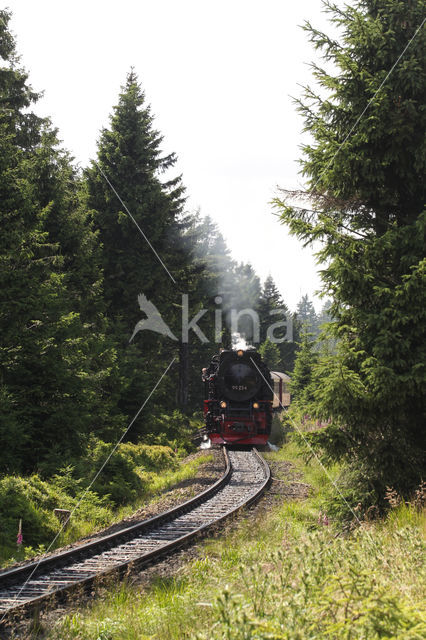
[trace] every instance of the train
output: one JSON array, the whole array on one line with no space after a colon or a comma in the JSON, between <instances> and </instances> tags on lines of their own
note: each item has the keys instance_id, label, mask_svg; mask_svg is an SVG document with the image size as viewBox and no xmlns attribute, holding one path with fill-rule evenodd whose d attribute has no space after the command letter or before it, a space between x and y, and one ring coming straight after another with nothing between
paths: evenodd
<instances>
[{"instance_id":1,"label":"train","mask_svg":"<svg viewBox=\"0 0 426 640\"><path fill-rule=\"evenodd\" d=\"M205 387L204 408L204 416L206 432L212 444L266 445L271 432L272 416L274 411L279 411L290 404L290 395L288 389L289 377L279 372L270 372L260 355L255 349L222 350L219 355L214 355L208 368L203 368L202 377Z\"/></svg>"}]
</instances>

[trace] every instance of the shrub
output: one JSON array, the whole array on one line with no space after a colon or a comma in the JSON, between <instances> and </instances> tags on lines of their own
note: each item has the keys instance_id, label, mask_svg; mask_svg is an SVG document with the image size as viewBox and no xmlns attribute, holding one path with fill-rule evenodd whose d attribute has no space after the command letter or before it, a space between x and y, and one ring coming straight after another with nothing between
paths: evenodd
<instances>
[{"instance_id":1,"label":"shrub","mask_svg":"<svg viewBox=\"0 0 426 640\"><path fill-rule=\"evenodd\" d=\"M176 468L178 464L177 457L171 447L162 445L152 445L125 443L119 446L120 453L132 461L135 466L141 467L148 471L160 471L167 468Z\"/></svg>"},{"instance_id":2,"label":"shrub","mask_svg":"<svg viewBox=\"0 0 426 640\"><path fill-rule=\"evenodd\" d=\"M284 427L283 423L278 415L274 414L272 419L271 432L269 440L272 444L278 445L282 445L285 439L285 434Z\"/></svg>"},{"instance_id":3,"label":"shrub","mask_svg":"<svg viewBox=\"0 0 426 640\"><path fill-rule=\"evenodd\" d=\"M149 476L147 472L160 472L166 469L175 469L178 465L178 457L170 447L161 445L154 445L136 444L128 442L122 443L114 450L114 445L92 438L89 443L85 458L78 462L75 469L75 475L80 478L88 478L85 482L71 478L61 480L62 485L75 493L77 485L80 491L95 478L91 489L100 496L107 497L113 507L134 501L148 490Z\"/></svg>"},{"instance_id":4,"label":"shrub","mask_svg":"<svg viewBox=\"0 0 426 640\"><path fill-rule=\"evenodd\" d=\"M121 445L114 451L114 445L92 438L85 458L78 463L76 470L78 476L88 478L86 487L94 480L91 489L101 496L108 497L112 505L117 505L132 501L143 492L144 486L142 479L137 473L132 458L120 449Z\"/></svg>"},{"instance_id":5,"label":"shrub","mask_svg":"<svg viewBox=\"0 0 426 640\"><path fill-rule=\"evenodd\" d=\"M193 443L191 437L198 425L199 420L195 416L191 419L178 410L174 410L171 415L161 414L155 415L150 418L150 423L151 433L144 438L152 444L169 445L181 455L193 450Z\"/></svg>"},{"instance_id":6,"label":"shrub","mask_svg":"<svg viewBox=\"0 0 426 640\"><path fill-rule=\"evenodd\" d=\"M72 499L57 488L44 481L36 474L28 478L23 478L15 476L5 476L0 481L0 517L1 521L0 534L0 544L7 547L14 546L16 539L19 520L22 519L23 534L25 543L33 546L37 546L49 539L53 538L61 526L53 513L53 508L64 508L68 509L72 507Z\"/></svg>"}]
</instances>

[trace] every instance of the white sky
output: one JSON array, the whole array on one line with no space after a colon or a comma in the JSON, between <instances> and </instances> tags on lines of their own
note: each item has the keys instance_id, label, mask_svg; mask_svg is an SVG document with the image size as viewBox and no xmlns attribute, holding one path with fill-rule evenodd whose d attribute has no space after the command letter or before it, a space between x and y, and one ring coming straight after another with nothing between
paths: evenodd
<instances>
[{"instance_id":1,"label":"white sky","mask_svg":"<svg viewBox=\"0 0 426 640\"><path fill-rule=\"evenodd\" d=\"M108 124L108 118L130 66L134 66L155 116L155 126L164 136L164 152L175 151L179 158L178 172L182 173L189 197L188 208L210 215L218 224L235 258L252 264L263 280L271 272L288 306L294 309L302 294L307 293L311 296L321 286L311 251L302 248L298 240L289 236L285 227L279 225L269 203L276 191L276 185L286 188L296 188L302 185L297 162L303 122L289 97L300 95L300 85L312 81L307 64L316 57L304 31L298 27L307 18L315 25L330 31L319 0L227 0L138 0L105 1L99 0L9 0L6 5L13 13L11 28L17 38L17 48L35 90L45 90L37 110L44 115L50 115L66 147L84 167L95 154L99 130Z\"/></svg>"}]
</instances>

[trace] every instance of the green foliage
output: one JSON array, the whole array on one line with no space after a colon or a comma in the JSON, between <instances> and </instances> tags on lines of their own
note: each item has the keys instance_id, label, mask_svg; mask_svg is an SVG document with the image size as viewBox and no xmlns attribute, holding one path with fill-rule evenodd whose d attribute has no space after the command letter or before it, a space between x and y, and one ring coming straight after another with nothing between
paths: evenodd
<instances>
[{"instance_id":1,"label":"green foliage","mask_svg":"<svg viewBox=\"0 0 426 640\"><path fill-rule=\"evenodd\" d=\"M76 475L80 478L86 477L91 481L97 475L92 487L97 494L106 498L112 507L133 502L139 497L149 491L149 476L146 472L157 472L176 468L178 463L176 455L170 447L158 445L150 446L142 444L124 443L115 448L114 444L104 442L93 438L88 444L86 455L76 465Z\"/></svg>"},{"instance_id":2,"label":"green foliage","mask_svg":"<svg viewBox=\"0 0 426 640\"><path fill-rule=\"evenodd\" d=\"M275 569L266 572L262 565L250 569L240 566L240 574L244 589L244 597L225 590L217 601L216 612L219 624L209 638L234 638L238 640L251 637L284 639L328 637L333 638L382 638L386 637L420 639L426 631L426 621L424 613L407 601L401 601L384 587L377 588L375 579L370 570L369 561L376 550L375 543L366 536L361 535L350 541L339 540L330 545L329 537L321 534L311 534L290 554L280 551L265 559L265 565ZM392 542L400 548L406 542L419 563L421 548L413 546L409 530L399 532ZM199 638L208 637L200 633Z\"/></svg>"},{"instance_id":3,"label":"green foliage","mask_svg":"<svg viewBox=\"0 0 426 640\"><path fill-rule=\"evenodd\" d=\"M315 398L315 387L312 383L313 373L314 368L318 360L318 354L315 350L315 344L311 338L312 335L305 330L302 334L298 352L296 358L295 364L291 379L290 386L292 401L295 401L300 408L307 407Z\"/></svg>"},{"instance_id":4,"label":"green foliage","mask_svg":"<svg viewBox=\"0 0 426 640\"><path fill-rule=\"evenodd\" d=\"M280 418L277 414L274 414L272 418L271 433L268 439L269 442L277 446L282 444L285 440L286 434L284 425Z\"/></svg>"},{"instance_id":5,"label":"green foliage","mask_svg":"<svg viewBox=\"0 0 426 640\"><path fill-rule=\"evenodd\" d=\"M0 247L0 397L3 410L0 419L0 438L7 447L0 466L0 473L40 471L44 477L54 474L65 461L76 466L92 434L106 442L116 442L125 424L124 414L133 417L158 380L170 355L167 343L146 331L147 344L127 344L139 314L136 296L147 282L146 294L159 293L158 305L171 325L180 314L180 297L145 241L134 233L135 229L97 167L87 172L84 181L72 166L69 156L60 146L50 122L29 112L38 95L28 85L26 72L19 67L14 40L8 29L9 13L0 12L0 49L2 58L0 92L2 107L0 118L0 217L2 224ZM159 174L174 164L174 156L163 157L160 151L161 136L152 128L152 118L132 72L113 115L111 129L102 133L98 163L104 173L112 172L118 189L165 261L182 273L188 270L188 247L179 245L183 222L178 223L183 201L180 179L160 183ZM139 417L129 435L135 440L140 433L173 440L174 447L189 446L188 428L180 439L177 428L186 421L173 414L176 380L172 372L168 387L162 385L155 394L160 418L150 421L148 411ZM120 278L124 270L129 274L127 279ZM171 308L172 318L166 316Z\"/></svg>"},{"instance_id":6,"label":"green foliage","mask_svg":"<svg viewBox=\"0 0 426 640\"><path fill-rule=\"evenodd\" d=\"M281 362L280 352L277 345L271 342L268 337L260 346L258 350L263 360L267 366L271 371L278 370L279 366Z\"/></svg>"},{"instance_id":7,"label":"green foliage","mask_svg":"<svg viewBox=\"0 0 426 640\"><path fill-rule=\"evenodd\" d=\"M182 212L184 190L179 177L162 182L159 176L174 166L176 159L174 153L164 157L161 150L162 136L154 128L152 115L135 73L131 70L122 89L110 120L110 127L102 130L99 141L97 159L84 173L86 192L85 205L90 208L101 246L100 257L103 273L105 310L109 320L108 335L114 344L118 355L119 378L117 382L119 409L130 418L139 410L142 398L147 397L173 355L177 355L177 348L170 338L160 337L152 331L141 332L128 344L136 323L144 317L138 305L138 295L143 293L156 307L171 327L180 313L180 294L171 278L157 257L159 255L167 269L180 271L185 265L185 254L178 249L180 232L178 219ZM130 436L134 439L148 431L142 418L149 418L150 406L144 416L136 419ZM157 402L164 407L171 408L170 396L163 387L157 391ZM136 224L141 228L149 243L137 229ZM111 185L119 195L125 206L115 194Z\"/></svg>"},{"instance_id":8,"label":"green foliage","mask_svg":"<svg viewBox=\"0 0 426 640\"><path fill-rule=\"evenodd\" d=\"M235 302L253 307L260 294L260 281L251 266L233 262L220 232L210 219L184 213L184 190L180 176L163 178L176 164L175 154L163 155L161 134L154 128L154 120L135 72L131 70L112 113L110 125L101 132L96 160L82 173L74 168L69 154L62 148L50 120L34 115L32 109L39 96L28 84L28 75L20 66L13 37L8 28L10 13L0 10L0 218L2 229L0 244L0 438L6 449L0 464L0 474L39 472L44 478L54 475L65 461L76 468L84 464L86 446L93 435L103 443L115 442L151 393L173 356L178 362L155 391L155 397L134 422L126 438L171 445L180 452L190 448L190 419L175 411L177 405L188 414L201 406L203 388L199 373L212 354L212 347L191 336L189 344L179 343L182 317L182 292L188 293L190 319L204 307L208 312L200 324L210 340L220 339L230 346L229 317L218 330L219 338L214 335L215 297L223 293L224 317ZM129 343L135 324L145 318L137 302L141 292L155 305L179 341L143 330ZM141 486L121 458L113 461L117 466L115 485L108 487L115 500L129 499ZM129 494L120 496L119 467L133 488Z\"/></svg>"},{"instance_id":9,"label":"green foliage","mask_svg":"<svg viewBox=\"0 0 426 640\"><path fill-rule=\"evenodd\" d=\"M271 342L272 336L279 354L279 360L273 368L279 371L291 371L294 365L295 355L297 348L296 342L298 333L298 327L289 311L287 306L278 290L272 277L268 276L263 285L258 304L258 309L260 325L260 338L265 342ZM288 331L291 322L294 335L290 341ZM273 327L278 323L282 323L286 326L281 326ZM268 331L272 332L272 335L268 335Z\"/></svg>"},{"instance_id":10,"label":"green foliage","mask_svg":"<svg viewBox=\"0 0 426 640\"><path fill-rule=\"evenodd\" d=\"M407 496L419 482L424 470L426 373L425 365L426 287L424 254L426 213L424 209L426 156L421 131L425 130L424 89L426 85L424 64L425 30L419 28L424 15L424 2L416 0L408 4L397 0L363 0L341 9L328 2L324 5L341 32L340 40L334 40L307 24L306 28L314 45L333 66L332 72L313 64L314 75L324 92L320 96L308 88L303 102L298 104L313 142L304 146L303 171L309 179L309 192L297 195L309 201L307 208L289 206L285 198L276 202L289 229L307 244L319 240L323 245L317 256L325 265L322 273L325 294L333 300L329 311L333 320L328 330L329 352L321 356L312 373L313 402L305 410L313 416L333 422L325 433L321 432L312 438L325 458L344 459L350 466L355 485L365 487L365 496L382 504L387 485L393 484Z\"/></svg>"},{"instance_id":11,"label":"green foliage","mask_svg":"<svg viewBox=\"0 0 426 640\"><path fill-rule=\"evenodd\" d=\"M135 220L149 236L149 240L163 258L170 252L170 237L175 219L181 211L183 200L183 188L179 178L162 183L158 176L176 163L176 155L163 156L160 147L163 138L153 127L153 118L133 69L128 75L112 114L110 128L102 130L98 150L98 159L86 173L88 192L88 205L95 210L93 214L102 245L102 260L105 284L105 297L108 315L113 319L124 318L128 324L126 334L129 338L136 322L140 319L137 304L137 297L142 288L149 300L157 293L156 303L159 307L171 293L173 284L151 248L138 231L135 224L113 192L105 177L112 183Z\"/></svg>"},{"instance_id":12,"label":"green foliage","mask_svg":"<svg viewBox=\"0 0 426 640\"><path fill-rule=\"evenodd\" d=\"M0 510L2 527L0 533L0 546L2 550L2 555L13 549L13 543L16 539L19 522L22 518L22 529L25 546L38 547L42 544L46 545L52 542L62 527L52 511L56 508L73 510L78 503L78 518L90 520L105 524L108 520L109 513L106 508L106 502L92 491L83 493L78 482L74 484L74 490L71 494L64 487L60 476L55 477L52 482L42 480L37 474L25 478L14 476L4 476L0 481Z\"/></svg>"},{"instance_id":13,"label":"green foliage","mask_svg":"<svg viewBox=\"0 0 426 640\"><path fill-rule=\"evenodd\" d=\"M97 160L84 172L87 191L86 205L93 210L93 217L102 247L101 258L104 276L104 296L109 324L109 335L116 347L119 365L118 402L120 409L130 417L140 408L140 398L148 395L172 357L176 357L178 364L168 375L167 382L156 391L156 401L160 409L156 412L151 403L140 418L135 421L130 436L134 441L139 437L159 437L160 433L176 436L176 424L160 426L157 413L172 414L177 403L185 412L201 406L202 388L199 371L211 355L211 346L202 343L190 332L189 343L179 344L182 327L182 293L188 294L189 320L204 307L209 313L200 323L200 328L211 340L215 339L213 328L215 301L231 262L224 240L211 220L183 213L184 191L180 177L162 181L161 176L176 164L175 154L164 156L161 151L162 137L154 128L154 120L135 72L131 70L112 113L110 126L102 131L99 143ZM178 342L150 331L140 331L128 344L136 323L145 318L138 305L138 296L141 292L153 303L176 337ZM111 184L125 204L125 208L111 189ZM142 235L135 226L136 221L150 243Z\"/></svg>"},{"instance_id":14,"label":"green foliage","mask_svg":"<svg viewBox=\"0 0 426 640\"><path fill-rule=\"evenodd\" d=\"M21 517L25 544L37 545L49 538L53 538L60 527L58 521L54 516L52 509L61 503L63 496L52 488L38 476L34 475L27 479L14 476L5 476L0 481L0 511L2 515L2 525L0 535L0 545L9 546L16 537L18 529L18 524ZM69 500L63 508L69 508Z\"/></svg>"},{"instance_id":15,"label":"green foliage","mask_svg":"<svg viewBox=\"0 0 426 640\"><path fill-rule=\"evenodd\" d=\"M142 493L144 487L144 483L134 467L132 458L127 451L120 450L120 446L114 450L114 445L100 441L94 441L89 447L86 460L84 460L83 466L93 470L91 475L96 473L108 458L108 462L96 478L93 484L93 488L95 492L107 498L111 505L115 506L121 504L134 501L137 496Z\"/></svg>"},{"instance_id":16,"label":"green foliage","mask_svg":"<svg viewBox=\"0 0 426 640\"><path fill-rule=\"evenodd\" d=\"M152 445L126 443L120 445L119 449L122 454L128 456L132 461L135 466L144 468L145 470L158 472L167 469L175 469L178 464L178 459L170 446Z\"/></svg>"},{"instance_id":17,"label":"green foliage","mask_svg":"<svg viewBox=\"0 0 426 640\"><path fill-rule=\"evenodd\" d=\"M296 313L296 317L300 324L301 328L304 332L311 332L317 328L318 318L314 307L312 302L307 295L303 295L301 299L297 305Z\"/></svg>"},{"instance_id":18,"label":"green foliage","mask_svg":"<svg viewBox=\"0 0 426 640\"><path fill-rule=\"evenodd\" d=\"M185 416L180 410L176 409L169 414L159 413L155 413L150 421L150 434L148 438L149 442L154 443L155 442L160 445L167 445L175 451L181 454L190 452L193 448L191 437L199 425L198 419Z\"/></svg>"},{"instance_id":19,"label":"green foliage","mask_svg":"<svg viewBox=\"0 0 426 640\"><path fill-rule=\"evenodd\" d=\"M99 263L96 254L96 237L88 215L79 202L77 177L67 153L60 149L56 134L49 120L34 115L30 110L38 96L27 84L27 74L19 67L13 38L8 31L9 13L2 11L0 15L0 49L2 57L0 92L1 109L0 118L0 218L2 226L0 245L0 393L4 410L0 423L0 436L10 446L0 465L0 472L32 472L54 448L61 456L79 454L85 436L92 428L95 414L100 430L107 421L109 429L116 427L117 420L112 416L108 384L114 365L114 352L105 340L102 307Z\"/></svg>"},{"instance_id":20,"label":"green foliage","mask_svg":"<svg viewBox=\"0 0 426 640\"><path fill-rule=\"evenodd\" d=\"M183 465L177 453L167 446L124 443L119 446L93 484L93 479L112 450L112 445L92 438L89 444L86 456L75 461L75 466L67 465L48 479L42 479L37 473L28 477L4 476L0 480L0 560L29 557L53 544L53 548L72 542L131 513L140 506L141 501L157 495L182 481L194 476L198 468L208 457L195 459ZM69 509L73 514L66 529L59 534L61 525L53 513L54 508ZM25 549L18 550L15 543L20 518L22 522Z\"/></svg>"}]
</instances>

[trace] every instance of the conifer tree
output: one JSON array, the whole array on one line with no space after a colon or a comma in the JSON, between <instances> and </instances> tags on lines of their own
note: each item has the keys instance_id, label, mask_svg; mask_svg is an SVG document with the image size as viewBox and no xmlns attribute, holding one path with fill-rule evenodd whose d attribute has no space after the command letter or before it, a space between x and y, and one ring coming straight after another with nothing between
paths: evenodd
<instances>
[{"instance_id":1,"label":"conifer tree","mask_svg":"<svg viewBox=\"0 0 426 640\"><path fill-rule=\"evenodd\" d=\"M89 261L94 237L77 201L77 183L67 155L58 148L58 141L49 121L35 116L29 109L38 97L28 85L26 72L20 69L13 38L8 30L9 13L0 11L0 53L3 61L0 71L0 151L0 215L2 226L0 245L0 393L4 401L0 424L2 442L8 443L7 454L2 457L3 470L32 470L49 459L53 465L62 465L64 454L78 455L84 445L84 440L95 424L100 429L108 410L108 402L103 402L101 389L105 381L105 349L100 331L97 287L100 275ZM88 308L93 311L89 320Z\"/></svg>"},{"instance_id":2,"label":"conifer tree","mask_svg":"<svg viewBox=\"0 0 426 640\"><path fill-rule=\"evenodd\" d=\"M328 299L324 304L321 309L320 313L318 317L318 324L319 328L326 323L332 322L333 318L330 312L331 303Z\"/></svg>"},{"instance_id":3,"label":"conifer tree","mask_svg":"<svg viewBox=\"0 0 426 640\"><path fill-rule=\"evenodd\" d=\"M238 314L247 309L252 310L257 314L261 288L260 280L251 264L246 263L233 264L233 268L228 277L228 283L230 295L229 305L231 312L227 317L228 325L232 325L232 314ZM257 339L255 322L249 314L245 313L238 316L238 320L237 327L235 327L236 315L234 322L234 329L250 344L256 343Z\"/></svg>"},{"instance_id":4,"label":"conifer tree","mask_svg":"<svg viewBox=\"0 0 426 640\"><path fill-rule=\"evenodd\" d=\"M207 216L203 218L198 213L191 217L188 228L182 237L185 244L185 253L188 264L183 275L179 282L183 282L191 303L192 317L200 309L207 311L198 324L209 341L204 343L190 333L190 341L187 346L188 354L188 398L187 409L199 411L204 397L204 387L201 381L200 371L210 362L212 356L217 353L220 347L231 347L230 327L227 321L227 315L231 306L235 283L233 279L234 264L225 241L216 224ZM218 313L220 319L215 322Z\"/></svg>"},{"instance_id":5,"label":"conifer tree","mask_svg":"<svg viewBox=\"0 0 426 640\"><path fill-rule=\"evenodd\" d=\"M273 311L280 309L288 311L279 291L271 275L269 275L264 282L261 293L259 303L259 314L261 329L261 335L263 340L266 340L268 328L275 320ZM281 333L285 333L285 329L284 331Z\"/></svg>"},{"instance_id":6,"label":"conifer tree","mask_svg":"<svg viewBox=\"0 0 426 640\"><path fill-rule=\"evenodd\" d=\"M277 345L272 342L268 338L261 344L259 348L259 352L262 358L266 365L271 371L278 370L281 366L281 355Z\"/></svg>"},{"instance_id":7,"label":"conifer tree","mask_svg":"<svg viewBox=\"0 0 426 640\"><path fill-rule=\"evenodd\" d=\"M305 331L312 332L313 334L317 332L318 320L312 301L311 301L306 293L301 299L297 305L296 312L296 316L301 326Z\"/></svg>"},{"instance_id":8,"label":"conifer tree","mask_svg":"<svg viewBox=\"0 0 426 640\"><path fill-rule=\"evenodd\" d=\"M333 66L331 72L314 64L314 74L323 90L320 95L308 87L304 101L299 104L313 142L304 146L303 171L308 178L308 193L286 193L277 204L289 229L306 243L320 240L322 247L319 256L325 264L322 274L326 293L332 300L331 313L335 321L331 328L338 341L338 352L322 360L315 409L320 417L332 419L331 426L312 437L327 456L345 460L357 477L352 486L374 501L382 499L387 484L408 495L420 481L424 470L425 432L425 319L426 301L424 243L426 213L424 208L426 159L424 137L426 113L424 109L426 87L424 9L424 0L360 0L342 8L325 1L324 6L342 32L339 40L331 38L308 24L306 28L314 45ZM304 198L310 203L299 207L288 205L288 196Z\"/></svg>"},{"instance_id":9,"label":"conifer tree","mask_svg":"<svg viewBox=\"0 0 426 640\"><path fill-rule=\"evenodd\" d=\"M175 165L176 154L163 155L161 151L162 136L153 128L153 117L135 73L132 69L128 75L110 119L110 127L102 130L98 146L98 158L85 173L88 192L87 204L92 210L102 249L102 262L106 308L111 334L117 346L121 380L119 406L129 416L134 415L170 361L172 353L178 357L178 343L150 331L141 332L128 344L136 323L144 318L138 304L138 296L141 292L157 308L168 325L180 324L181 306L180 296L181 286L177 279L183 267L182 256L176 248L180 243L179 219L182 212L184 190L179 177L162 182L160 176ZM156 405L173 407L176 400L175 393L169 390L177 386L173 377L156 391ZM147 413L134 424L133 436L147 431Z\"/></svg>"},{"instance_id":10,"label":"conifer tree","mask_svg":"<svg viewBox=\"0 0 426 640\"><path fill-rule=\"evenodd\" d=\"M89 203L95 211L95 221L98 228L103 249L102 257L108 314L112 318L125 317L129 327L138 319L137 296L142 289L147 297L156 295L157 302L161 301L163 285L169 291L168 281L173 282L158 258L165 262L173 242L173 224L182 209L183 193L180 177L161 182L160 175L172 167L176 161L175 153L163 156L161 150L162 137L153 127L153 117L135 73L132 69L128 75L112 114L110 127L102 130L98 146L98 159L86 173L89 191ZM138 223L155 252L137 229L134 220Z\"/></svg>"},{"instance_id":11,"label":"conifer tree","mask_svg":"<svg viewBox=\"0 0 426 640\"><path fill-rule=\"evenodd\" d=\"M265 281L261 293L259 303L259 313L261 333L261 337L264 341L268 339L267 331L275 323L285 322L285 326L275 328L273 332L273 337L279 340L285 337L285 341L276 343L280 356L280 362L278 367L280 371L289 371L293 370L295 354L297 347L294 341L293 331L298 328L294 324L292 315L284 301L271 275L269 275Z\"/></svg>"},{"instance_id":12,"label":"conifer tree","mask_svg":"<svg viewBox=\"0 0 426 640\"><path fill-rule=\"evenodd\" d=\"M293 401L301 408L307 408L315 399L315 388L312 383L313 377L313 370L318 361L318 353L315 349L315 343L313 340L313 335L306 330L302 330L301 340L295 361L295 363L291 378L290 388Z\"/></svg>"}]
</instances>

